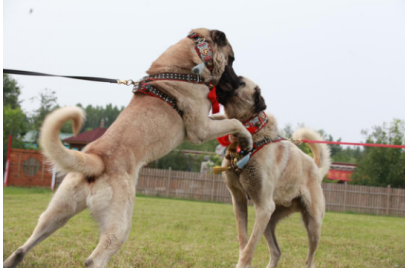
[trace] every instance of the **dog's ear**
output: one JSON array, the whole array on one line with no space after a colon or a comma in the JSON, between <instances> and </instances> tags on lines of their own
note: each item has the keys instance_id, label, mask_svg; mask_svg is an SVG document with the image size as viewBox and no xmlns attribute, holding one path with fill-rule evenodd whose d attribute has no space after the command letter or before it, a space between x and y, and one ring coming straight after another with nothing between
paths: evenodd
<instances>
[{"instance_id":1,"label":"dog's ear","mask_svg":"<svg viewBox=\"0 0 405 268\"><path fill-rule=\"evenodd\" d=\"M255 104L254 109L254 113L258 113L265 110L267 107L264 99L261 95L261 89L258 87L255 88L254 99Z\"/></svg>"},{"instance_id":2,"label":"dog's ear","mask_svg":"<svg viewBox=\"0 0 405 268\"><path fill-rule=\"evenodd\" d=\"M221 31L217 30L214 30L210 31L211 38L218 46L222 47L227 45L227 42L225 33Z\"/></svg>"}]
</instances>

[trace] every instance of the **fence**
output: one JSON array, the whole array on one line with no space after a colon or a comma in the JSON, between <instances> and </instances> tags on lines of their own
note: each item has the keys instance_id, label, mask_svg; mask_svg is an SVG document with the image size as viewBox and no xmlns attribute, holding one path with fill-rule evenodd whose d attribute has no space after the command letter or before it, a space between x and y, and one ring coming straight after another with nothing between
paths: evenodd
<instances>
[{"instance_id":1,"label":"fence","mask_svg":"<svg viewBox=\"0 0 405 268\"><path fill-rule=\"evenodd\" d=\"M10 162L10 169L9 174L8 185L12 186L29 187L51 187L51 183L52 177L51 166L47 162L43 154L39 151L19 149L11 149ZM59 184L62 180L64 176L56 176L56 184Z\"/></svg>"},{"instance_id":2,"label":"fence","mask_svg":"<svg viewBox=\"0 0 405 268\"><path fill-rule=\"evenodd\" d=\"M141 170L137 186L137 193L154 196L159 196L227 203L231 203L231 196L227 188L220 175L207 174L207 175L195 172L191 172L155 169L143 168ZM331 183L322 183L322 187L324 192L326 203L326 209L329 211L350 211L358 213L399 216L405 217L405 189L398 189L378 187L374 187Z\"/></svg>"}]
</instances>

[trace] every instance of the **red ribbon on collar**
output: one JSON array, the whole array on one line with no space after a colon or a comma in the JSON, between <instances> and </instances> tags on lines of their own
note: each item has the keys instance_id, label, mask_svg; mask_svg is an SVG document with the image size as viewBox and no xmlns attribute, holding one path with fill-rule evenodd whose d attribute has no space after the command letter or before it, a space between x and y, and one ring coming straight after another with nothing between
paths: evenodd
<instances>
[{"instance_id":1,"label":"red ribbon on collar","mask_svg":"<svg viewBox=\"0 0 405 268\"><path fill-rule=\"evenodd\" d=\"M211 102L212 104L212 114L215 114L219 112L220 110L220 108L219 103L217 99L216 88L214 84L210 83L211 88L209 94L208 93L208 98Z\"/></svg>"},{"instance_id":2,"label":"red ribbon on collar","mask_svg":"<svg viewBox=\"0 0 405 268\"><path fill-rule=\"evenodd\" d=\"M231 143L229 139L229 136L231 135L224 135L226 136L218 137L217 139L220 145L225 146L223 147L228 147Z\"/></svg>"},{"instance_id":3,"label":"red ribbon on collar","mask_svg":"<svg viewBox=\"0 0 405 268\"><path fill-rule=\"evenodd\" d=\"M259 131L266 125L267 121L267 117L264 111L262 111L256 116L250 118L242 124L246 127L246 128L252 135L258 132ZM218 138L217 139L220 144L221 145L225 147L229 146L231 143L229 139L230 135L226 135Z\"/></svg>"}]
</instances>

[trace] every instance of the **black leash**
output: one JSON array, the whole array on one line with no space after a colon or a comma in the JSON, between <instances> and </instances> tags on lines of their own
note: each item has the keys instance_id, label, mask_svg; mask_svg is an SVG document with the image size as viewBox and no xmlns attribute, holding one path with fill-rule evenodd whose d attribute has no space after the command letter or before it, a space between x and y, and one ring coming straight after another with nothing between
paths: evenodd
<instances>
[{"instance_id":1,"label":"black leash","mask_svg":"<svg viewBox=\"0 0 405 268\"><path fill-rule=\"evenodd\" d=\"M43 73L26 71L18 70L7 69L3 69L3 73L10 74L23 75L38 76L42 76L59 77L76 79L83 80L101 82L115 83L129 85L127 80L122 81L118 79L101 78L97 77L77 76L69 76L59 75L47 74Z\"/></svg>"}]
</instances>

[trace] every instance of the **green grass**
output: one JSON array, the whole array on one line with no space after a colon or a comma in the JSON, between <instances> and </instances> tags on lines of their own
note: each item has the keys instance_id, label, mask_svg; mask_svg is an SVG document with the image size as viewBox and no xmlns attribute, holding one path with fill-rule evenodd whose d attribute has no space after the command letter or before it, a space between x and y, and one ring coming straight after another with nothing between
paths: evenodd
<instances>
[{"instance_id":1,"label":"green grass","mask_svg":"<svg viewBox=\"0 0 405 268\"><path fill-rule=\"evenodd\" d=\"M123 247L109 262L109 267L234 267L238 259L238 248L236 226L232 206L226 204L194 202L160 198L136 197L132 227L129 238ZM400 218L327 212L322 227L322 238L316 256L317 267L405 267L405 218ZM20 267L83 267L85 261L97 244L99 235L97 226L87 210L75 217L63 228L33 249L27 256ZM25 242L32 232L39 216L45 209L51 197L51 192L37 189L22 189L9 187L4 190L3 239L3 258L7 258L12 252ZM301 223L299 213L294 215L280 223L277 229L278 240L283 254L277 267L304 267L308 246L306 233ZM262 238L255 252L252 267L265 267L269 259L266 241ZM249 207L249 231L252 227L254 222L254 209Z\"/></svg>"}]
</instances>

